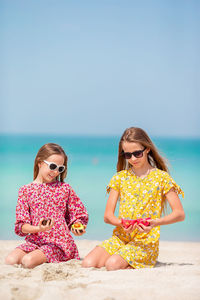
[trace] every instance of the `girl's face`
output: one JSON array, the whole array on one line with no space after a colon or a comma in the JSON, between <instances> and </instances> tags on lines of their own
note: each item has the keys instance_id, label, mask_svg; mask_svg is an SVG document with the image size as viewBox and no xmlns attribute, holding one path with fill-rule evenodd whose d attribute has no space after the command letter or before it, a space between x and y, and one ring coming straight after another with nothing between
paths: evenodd
<instances>
[{"instance_id":1,"label":"girl's face","mask_svg":"<svg viewBox=\"0 0 200 300\"><path fill-rule=\"evenodd\" d=\"M151 149L147 148L145 150L145 147L139 143L127 142L123 142L122 145L123 152L126 153L128 152L127 156L129 155L130 157L130 153L132 154L130 158L127 158L128 163L134 167L132 168L138 169L145 166L147 163L148 165L148 160L147 155L150 150ZM134 155L135 153L135 157Z\"/></svg>"},{"instance_id":2,"label":"girl's face","mask_svg":"<svg viewBox=\"0 0 200 300\"><path fill-rule=\"evenodd\" d=\"M42 182L45 183L49 183L53 181L55 181L56 177L60 174L58 170L58 168L54 170L52 170L50 169L48 164L47 163L43 161L43 162L38 163L39 171L37 178ZM57 165L58 166L63 166L64 164L64 159L63 155L54 154L54 155L49 156L45 161L53 163Z\"/></svg>"}]
</instances>

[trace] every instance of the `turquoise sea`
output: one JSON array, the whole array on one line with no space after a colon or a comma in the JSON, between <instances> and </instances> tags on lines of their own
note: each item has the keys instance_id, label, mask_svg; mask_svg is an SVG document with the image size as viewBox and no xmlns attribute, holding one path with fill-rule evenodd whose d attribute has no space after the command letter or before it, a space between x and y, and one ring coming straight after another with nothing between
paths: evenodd
<instances>
[{"instance_id":1,"label":"turquoise sea","mask_svg":"<svg viewBox=\"0 0 200 300\"><path fill-rule=\"evenodd\" d=\"M50 142L58 143L63 147L67 154L69 159L68 168L68 174L66 180L73 188L81 199L89 212L89 222L86 234L80 239L95 239L100 240L105 239L111 236L113 227L104 223L103 219L104 211L107 199L106 192L106 186L116 171L118 145L119 137L56 136L45 135L41 136L9 135L0 135L0 142L1 168L0 193L0 239L20 239L14 234L15 209L19 187L32 181L33 179L33 163L38 150L43 144ZM200 161L200 139L164 138L152 138L162 155L168 159L170 166L170 172L175 181L181 186L185 193L185 199L181 198L186 214L186 218L184 222L161 227L161 240L194 241L200 241L200 199L199 195L200 179L199 171Z\"/></svg>"}]
</instances>

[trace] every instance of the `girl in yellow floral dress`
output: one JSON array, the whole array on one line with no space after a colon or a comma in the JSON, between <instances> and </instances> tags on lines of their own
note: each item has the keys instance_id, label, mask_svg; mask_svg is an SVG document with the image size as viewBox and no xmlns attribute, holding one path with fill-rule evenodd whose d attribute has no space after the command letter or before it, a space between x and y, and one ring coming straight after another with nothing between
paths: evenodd
<instances>
[{"instance_id":1,"label":"girl in yellow floral dress","mask_svg":"<svg viewBox=\"0 0 200 300\"><path fill-rule=\"evenodd\" d=\"M119 148L117 168L117 172L111 180L107 188L109 195L105 211L104 220L107 223L116 226L110 239L104 241L87 255L83 261L82 267L101 267L105 266L107 270L113 270L131 268L138 268L151 267L155 266L159 251L160 225L165 225L170 224L184 220L185 216L183 208L180 200L178 194L184 195L181 189L170 176L165 162L158 152L155 146L145 131L139 128L132 127L125 130L119 142ZM122 223L122 219L139 219L141 218L150 218L148 227L138 222L125 228ZM164 217L161 216L164 208L168 202L171 208L172 212ZM119 213L118 219L114 214L118 198L120 202Z\"/></svg>"}]
</instances>

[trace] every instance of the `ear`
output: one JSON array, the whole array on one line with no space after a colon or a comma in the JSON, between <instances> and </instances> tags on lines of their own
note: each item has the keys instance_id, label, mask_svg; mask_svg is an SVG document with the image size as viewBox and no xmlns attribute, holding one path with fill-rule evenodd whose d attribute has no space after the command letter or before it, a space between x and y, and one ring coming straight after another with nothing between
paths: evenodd
<instances>
[{"instance_id":1,"label":"ear","mask_svg":"<svg viewBox=\"0 0 200 300\"><path fill-rule=\"evenodd\" d=\"M147 154L150 154L148 153L152 150L149 148L145 149L147 150Z\"/></svg>"}]
</instances>

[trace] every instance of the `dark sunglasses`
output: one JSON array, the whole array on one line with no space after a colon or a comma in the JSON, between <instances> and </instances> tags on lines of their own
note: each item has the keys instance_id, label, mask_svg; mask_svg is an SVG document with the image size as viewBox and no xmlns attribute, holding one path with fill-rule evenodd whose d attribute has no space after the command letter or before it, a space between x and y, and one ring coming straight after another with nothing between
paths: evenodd
<instances>
[{"instance_id":1,"label":"dark sunglasses","mask_svg":"<svg viewBox=\"0 0 200 300\"><path fill-rule=\"evenodd\" d=\"M131 153L132 152L126 152L122 151L121 154L125 159L129 159L133 156L132 155L136 158L141 158L143 155L143 153L146 149L146 147L142 150L135 151Z\"/></svg>"},{"instance_id":2,"label":"dark sunglasses","mask_svg":"<svg viewBox=\"0 0 200 300\"><path fill-rule=\"evenodd\" d=\"M64 172L65 168L65 166L63 165L59 166L56 164L52 162L49 162L45 160L43 161L48 165L49 169L53 171L58 170L59 174L60 173Z\"/></svg>"}]
</instances>

